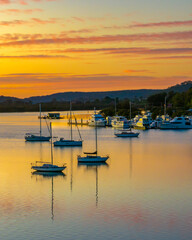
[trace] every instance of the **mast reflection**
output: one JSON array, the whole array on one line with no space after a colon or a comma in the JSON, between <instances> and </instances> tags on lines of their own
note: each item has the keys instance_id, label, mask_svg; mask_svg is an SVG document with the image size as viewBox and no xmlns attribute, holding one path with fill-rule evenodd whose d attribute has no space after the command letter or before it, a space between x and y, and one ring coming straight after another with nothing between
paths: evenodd
<instances>
[{"instance_id":1,"label":"mast reflection","mask_svg":"<svg viewBox=\"0 0 192 240\"><path fill-rule=\"evenodd\" d=\"M96 194L95 192L96 203L96 207L98 207L99 195L99 185L97 184L99 184L98 180L99 182L98 169L101 167L109 167L109 165L105 162L101 163L78 163L78 167L86 167L87 172L88 171L93 170L95 171L96 183L95 188Z\"/></svg>"},{"instance_id":2,"label":"mast reflection","mask_svg":"<svg viewBox=\"0 0 192 240\"><path fill-rule=\"evenodd\" d=\"M36 181L43 181L51 179L51 220L54 221L54 178L57 178L62 177L60 178L64 178L67 176L62 172L32 172L32 176L35 177L36 177Z\"/></svg>"}]
</instances>

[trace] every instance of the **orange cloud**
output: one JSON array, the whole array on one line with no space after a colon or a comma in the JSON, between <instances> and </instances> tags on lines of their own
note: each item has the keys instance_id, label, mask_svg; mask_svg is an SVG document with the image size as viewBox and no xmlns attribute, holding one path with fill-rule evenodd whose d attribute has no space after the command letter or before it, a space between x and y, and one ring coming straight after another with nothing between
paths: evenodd
<instances>
[{"instance_id":1,"label":"orange cloud","mask_svg":"<svg viewBox=\"0 0 192 240\"><path fill-rule=\"evenodd\" d=\"M181 32L173 32L169 33L165 32L161 33L143 33L139 34L117 35L113 35L93 36L83 37L79 36L73 37L68 37L60 35L54 35L53 33L51 38L43 38L43 34L41 39L33 39L33 35L27 34L29 35L25 35L25 40L16 41L12 41L4 43L0 43L0 46L12 46L33 45L58 44L99 44L117 42L141 42L146 41L150 42L157 41L163 41L188 40L192 38L192 31L185 31ZM20 35L21 38L24 35Z\"/></svg>"},{"instance_id":2,"label":"orange cloud","mask_svg":"<svg viewBox=\"0 0 192 240\"><path fill-rule=\"evenodd\" d=\"M53 24L57 23L58 19L54 18L51 18L47 20L43 20L38 18L33 18L29 21L20 20L4 21L0 21L0 26L8 26L23 25L27 25L42 24L40 25L49 24Z\"/></svg>"},{"instance_id":3,"label":"orange cloud","mask_svg":"<svg viewBox=\"0 0 192 240\"><path fill-rule=\"evenodd\" d=\"M43 9L21 9L23 10L19 9L7 9L3 10L0 10L0 13L9 14L24 14L22 13L27 14L31 14L35 12L43 12Z\"/></svg>"},{"instance_id":4,"label":"orange cloud","mask_svg":"<svg viewBox=\"0 0 192 240\"><path fill-rule=\"evenodd\" d=\"M192 26L192 20L187 20L185 21L172 21L162 22L142 23L135 23L131 25L126 25L120 26L116 25L110 26L105 26L104 29L122 29L137 28L141 28L158 27L173 27Z\"/></svg>"}]
</instances>

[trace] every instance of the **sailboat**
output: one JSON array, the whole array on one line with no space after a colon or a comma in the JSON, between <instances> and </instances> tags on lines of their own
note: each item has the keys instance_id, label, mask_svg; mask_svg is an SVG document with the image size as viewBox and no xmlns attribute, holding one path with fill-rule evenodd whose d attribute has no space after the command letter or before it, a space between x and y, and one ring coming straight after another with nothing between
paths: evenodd
<instances>
[{"instance_id":1,"label":"sailboat","mask_svg":"<svg viewBox=\"0 0 192 240\"><path fill-rule=\"evenodd\" d=\"M73 147L80 146L81 148L82 144L82 140L80 132L77 125L76 118L75 119L76 124L78 131L80 139L81 140L74 140L73 137L72 122L72 114L71 112L72 108L72 104L70 101L70 128L71 126L70 131L70 140L67 140L63 138L60 138L60 140L56 141L53 143L55 147L56 146L63 147L68 146Z\"/></svg>"},{"instance_id":2,"label":"sailboat","mask_svg":"<svg viewBox=\"0 0 192 240\"><path fill-rule=\"evenodd\" d=\"M97 123L96 121L95 128L95 136L96 150L93 152L85 152L83 153L87 155L85 156L80 156L80 155L76 158L78 158L78 162L81 163L99 163L106 162L109 157L110 156L100 156L97 154L98 150L96 149L98 148L97 144L98 146L97 141Z\"/></svg>"},{"instance_id":3,"label":"sailboat","mask_svg":"<svg viewBox=\"0 0 192 240\"><path fill-rule=\"evenodd\" d=\"M39 115L40 123L40 130L39 135L30 133L26 133L25 138L26 141L36 142L41 141L49 141L51 137L49 136L42 136L42 132L41 121L41 104L39 104L40 116Z\"/></svg>"},{"instance_id":4,"label":"sailboat","mask_svg":"<svg viewBox=\"0 0 192 240\"><path fill-rule=\"evenodd\" d=\"M121 130L118 130L120 131L114 133L115 136L118 137L138 137L140 133L136 132L133 132L131 127L131 123L130 126L129 124L130 128L126 130L125 129ZM131 101L130 103L130 124L131 122Z\"/></svg>"},{"instance_id":5,"label":"sailboat","mask_svg":"<svg viewBox=\"0 0 192 240\"><path fill-rule=\"evenodd\" d=\"M63 166L61 166L53 165L53 155L52 140L52 125L50 122L50 126L51 140L51 162L47 162L42 165L38 165L38 164L43 162L39 161L35 161L37 162L34 164L32 164L32 169L37 171L40 172L62 172L66 167L65 163Z\"/></svg>"}]
</instances>

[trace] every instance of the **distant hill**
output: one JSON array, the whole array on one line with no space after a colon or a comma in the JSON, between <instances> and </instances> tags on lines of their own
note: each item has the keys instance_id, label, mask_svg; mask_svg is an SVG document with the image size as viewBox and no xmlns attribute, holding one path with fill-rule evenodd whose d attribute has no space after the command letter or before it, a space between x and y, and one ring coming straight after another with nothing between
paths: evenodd
<instances>
[{"instance_id":1,"label":"distant hill","mask_svg":"<svg viewBox=\"0 0 192 240\"><path fill-rule=\"evenodd\" d=\"M6 101L21 101L21 99L13 97L1 96L0 97L0 103L2 103Z\"/></svg>"},{"instance_id":2,"label":"distant hill","mask_svg":"<svg viewBox=\"0 0 192 240\"><path fill-rule=\"evenodd\" d=\"M0 96L0 103L10 100L15 101L23 101L27 102L31 101L33 103L38 103L40 102L45 103L53 101L58 101L60 102L73 100L71 101L92 101L96 99L102 99L106 97L123 99L127 98L132 100L136 98L146 98L150 96L151 95L162 92L168 92L172 91L177 92L182 92L186 91L190 88L192 87L192 81L188 81L181 83L163 90L153 89L128 90L117 91L97 92L68 92L58 93L50 95L32 97L23 99L16 98L12 97L8 97Z\"/></svg>"},{"instance_id":3,"label":"distant hill","mask_svg":"<svg viewBox=\"0 0 192 240\"><path fill-rule=\"evenodd\" d=\"M41 96L26 98L25 101L31 101L34 103L45 102L49 102L54 100L59 101L71 101L69 100L78 101L92 101L96 99L102 99L106 97L123 99L127 98L132 100L136 98L146 98L150 96L151 95L162 92L167 92L171 91L178 92L182 92L187 91L191 86L192 88L192 81L188 81L181 83L163 90L153 89L155 90L151 89L129 90L116 91L96 92L68 92L52 94L52 95Z\"/></svg>"},{"instance_id":4,"label":"distant hill","mask_svg":"<svg viewBox=\"0 0 192 240\"><path fill-rule=\"evenodd\" d=\"M137 98L145 98L153 94L160 92L160 90L152 90L145 89L141 90L129 90L119 91L99 92L71 92L59 93L45 96L31 97L24 100L27 101L31 101L34 103L44 102L49 102L54 100L61 101L71 101L69 100L78 101L92 101L96 99L102 99L106 97L123 99L128 98L132 99Z\"/></svg>"},{"instance_id":5,"label":"distant hill","mask_svg":"<svg viewBox=\"0 0 192 240\"><path fill-rule=\"evenodd\" d=\"M167 87L166 92L174 91L172 92L181 92L179 93L187 91L188 89L192 87L192 81L186 81L180 84L178 84L174 86L168 88Z\"/></svg>"}]
</instances>

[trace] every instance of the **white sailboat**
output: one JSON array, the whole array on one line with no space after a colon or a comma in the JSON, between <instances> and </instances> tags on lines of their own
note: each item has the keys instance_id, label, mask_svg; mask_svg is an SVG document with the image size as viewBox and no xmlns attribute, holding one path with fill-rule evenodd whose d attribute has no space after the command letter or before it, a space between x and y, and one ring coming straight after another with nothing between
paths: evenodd
<instances>
[{"instance_id":1,"label":"white sailboat","mask_svg":"<svg viewBox=\"0 0 192 240\"><path fill-rule=\"evenodd\" d=\"M98 153L97 138L97 122L95 125L95 136L96 148L95 152L85 152L83 153L87 155L85 156L80 156L80 155L76 158L78 158L78 162L81 163L99 163L106 162L109 157L110 156L100 156L96 153Z\"/></svg>"},{"instance_id":2,"label":"white sailboat","mask_svg":"<svg viewBox=\"0 0 192 240\"><path fill-rule=\"evenodd\" d=\"M49 136L43 136L42 133L41 118L41 104L39 104L40 116L39 115L40 123L40 130L39 134L27 133L26 132L25 139L27 141L34 142L45 141L49 141L51 137Z\"/></svg>"},{"instance_id":3,"label":"white sailboat","mask_svg":"<svg viewBox=\"0 0 192 240\"><path fill-rule=\"evenodd\" d=\"M32 164L32 169L37 171L40 172L62 172L66 167L65 163L63 166L54 165L53 162L53 156L52 139L52 126L50 122L50 126L51 140L51 162L46 162L48 163L43 162L43 165L41 161L36 161L36 163L34 164Z\"/></svg>"},{"instance_id":4,"label":"white sailboat","mask_svg":"<svg viewBox=\"0 0 192 240\"><path fill-rule=\"evenodd\" d=\"M139 133L137 132L133 132L131 127L131 123L130 126L130 128L126 130L125 129L119 130L117 131L119 132L115 132L114 135L117 137L122 137L126 138L124 137L128 138L126 137L132 137L130 138L134 137L138 137L139 135ZM131 121L131 101L130 103L130 123Z\"/></svg>"},{"instance_id":5,"label":"white sailboat","mask_svg":"<svg viewBox=\"0 0 192 240\"><path fill-rule=\"evenodd\" d=\"M77 125L77 121L76 123L76 127L77 127L80 139L81 140L74 140L73 137L72 122L72 112L71 114L72 105L70 101L70 128L71 126L70 133L70 140L67 140L63 138L60 138L60 140L58 140L53 143L55 147L64 147L68 146L73 147L79 146L80 148L82 145L82 140L80 132ZM75 120L76 122L76 119Z\"/></svg>"}]
</instances>

